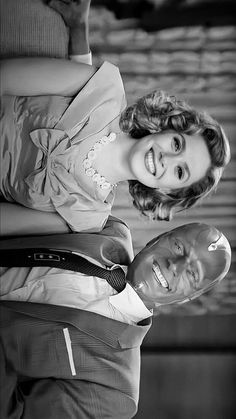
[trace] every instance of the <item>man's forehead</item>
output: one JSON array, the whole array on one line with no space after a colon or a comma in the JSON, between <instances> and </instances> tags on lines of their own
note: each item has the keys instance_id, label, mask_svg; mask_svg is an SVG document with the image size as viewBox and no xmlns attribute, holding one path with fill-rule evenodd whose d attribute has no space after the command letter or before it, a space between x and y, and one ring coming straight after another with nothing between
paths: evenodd
<instances>
[{"instance_id":1,"label":"man's forehead","mask_svg":"<svg viewBox=\"0 0 236 419\"><path fill-rule=\"evenodd\" d=\"M150 241L148 244L165 237L171 236L182 235L188 237L188 236L192 237L198 235L200 231L201 233L202 227L202 225L198 223L190 223L192 224L187 224L183 225L162 233L151 240Z\"/></svg>"},{"instance_id":2,"label":"man's forehead","mask_svg":"<svg viewBox=\"0 0 236 419\"><path fill-rule=\"evenodd\" d=\"M197 237L202 230L203 230L203 226L201 224L197 223L191 223L193 224L188 224L177 227L176 228L163 233L156 237L152 239L146 244L146 248L148 248L152 246L160 243L164 240L172 238L179 238L186 244L195 244L197 240Z\"/></svg>"},{"instance_id":3,"label":"man's forehead","mask_svg":"<svg viewBox=\"0 0 236 419\"><path fill-rule=\"evenodd\" d=\"M196 246L199 244L201 245L206 244L204 245L208 246L213 242L220 238L220 234L214 227L203 224L197 223L192 223L190 224L185 225L175 228L177 229L172 230L172 233L175 237L175 235L179 235L185 240L192 243Z\"/></svg>"},{"instance_id":4,"label":"man's forehead","mask_svg":"<svg viewBox=\"0 0 236 419\"><path fill-rule=\"evenodd\" d=\"M176 228L163 233L157 237L151 240L146 246L147 249L153 246L158 245L162 246L163 241L168 240L168 247L170 244L170 239L178 239L182 242L185 247L185 251L191 251L190 249L194 250L196 257L201 260L204 259L203 255L210 259L215 259L214 251L210 251L215 249L215 244L217 243L216 248L222 247L225 251L228 245L229 249L228 251L230 255L230 246L227 240L214 226L210 226L206 224L202 223L191 223L180 226ZM222 246L218 245L222 237Z\"/></svg>"}]
</instances>

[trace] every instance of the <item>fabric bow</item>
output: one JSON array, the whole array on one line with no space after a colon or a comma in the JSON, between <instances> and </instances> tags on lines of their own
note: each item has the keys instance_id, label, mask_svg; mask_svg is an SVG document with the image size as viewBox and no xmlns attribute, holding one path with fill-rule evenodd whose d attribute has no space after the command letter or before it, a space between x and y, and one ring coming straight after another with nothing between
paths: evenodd
<instances>
[{"instance_id":1,"label":"fabric bow","mask_svg":"<svg viewBox=\"0 0 236 419\"><path fill-rule=\"evenodd\" d=\"M60 195L60 202L62 203L68 194L71 187L71 182L74 182L74 178L68 171L65 166L66 155L71 147L71 142L69 137L64 131L55 129L38 129L31 132L30 135L32 141L40 151L37 161L36 168L25 180L30 189L31 193L36 194L40 197L55 198Z\"/></svg>"}]
</instances>

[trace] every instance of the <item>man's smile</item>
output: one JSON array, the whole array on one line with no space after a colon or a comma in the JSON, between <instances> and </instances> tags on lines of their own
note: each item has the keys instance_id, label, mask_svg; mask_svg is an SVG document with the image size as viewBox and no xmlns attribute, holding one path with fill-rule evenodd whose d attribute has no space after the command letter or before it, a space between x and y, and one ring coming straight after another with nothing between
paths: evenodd
<instances>
[{"instance_id":1,"label":"man's smile","mask_svg":"<svg viewBox=\"0 0 236 419\"><path fill-rule=\"evenodd\" d=\"M152 270L154 273L156 279L159 285L166 289L169 289L169 285L167 281L162 274L159 265L155 262L153 262Z\"/></svg>"}]
</instances>

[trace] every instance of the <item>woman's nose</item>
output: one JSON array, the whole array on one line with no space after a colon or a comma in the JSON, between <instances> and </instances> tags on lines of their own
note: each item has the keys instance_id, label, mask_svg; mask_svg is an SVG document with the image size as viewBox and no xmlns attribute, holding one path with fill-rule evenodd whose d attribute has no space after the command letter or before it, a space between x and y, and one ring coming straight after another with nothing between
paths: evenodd
<instances>
[{"instance_id":1,"label":"woman's nose","mask_svg":"<svg viewBox=\"0 0 236 419\"><path fill-rule=\"evenodd\" d=\"M177 156L171 153L161 152L160 155L160 163L163 170L164 171L165 171L173 165L175 164L175 159Z\"/></svg>"},{"instance_id":2,"label":"woman's nose","mask_svg":"<svg viewBox=\"0 0 236 419\"><path fill-rule=\"evenodd\" d=\"M157 167L157 173L158 177L164 176L162 175L165 173L166 169L164 159L164 154L163 152L159 152L157 159L157 164L156 169Z\"/></svg>"},{"instance_id":3,"label":"woman's nose","mask_svg":"<svg viewBox=\"0 0 236 419\"><path fill-rule=\"evenodd\" d=\"M165 153L161 152L159 154L159 161L162 167L163 169L164 167L164 154Z\"/></svg>"},{"instance_id":4,"label":"woman's nose","mask_svg":"<svg viewBox=\"0 0 236 419\"><path fill-rule=\"evenodd\" d=\"M175 153L167 152L162 152L164 151L160 152L160 162L163 168L167 168L166 167L171 165L172 164L176 164L176 160L180 161L180 155Z\"/></svg>"}]
</instances>

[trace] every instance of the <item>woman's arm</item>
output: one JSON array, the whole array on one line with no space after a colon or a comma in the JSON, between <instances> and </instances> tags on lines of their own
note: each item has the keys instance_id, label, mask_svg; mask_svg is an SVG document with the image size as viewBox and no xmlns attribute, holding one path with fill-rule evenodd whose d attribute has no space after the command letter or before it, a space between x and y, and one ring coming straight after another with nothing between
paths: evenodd
<instances>
[{"instance_id":1,"label":"woman's arm","mask_svg":"<svg viewBox=\"0 0 236 419\"><path fill-rule=\"evenodd\" d=\"M94 66L73 62L69 60L50 58L16 58L15 59L2 60L0 70L1 94L4 95L27 96L50 95L73 96L84 86L96 71Z\"/></svg>"},{"instance_id":2,"label":"woman's arm","mask_svg":"<svg viewBox=\"0 0 236 419\"><path fill-rule=\"evenodd\" d=\"M89 18L90 0L78 0L66 3L60 0L50 0L49 5L61 15L67 25L69 32L69 53L74 62L62 59L44 58L21 58L5 60L1 61L0 74L0 87L2 95L30 96L45 95L52 95L73 96L83 87L95 72L97 68L85 64L91 64L89 41Z\"/></svg>"},{"instance_id":3,"label":"woman's arm","mask_svg":"<svg viewBox=\"0 0 236 419\"><path fill-rule=\"evenodd\" d=\"M0 228L1 236L8 236L31 235L37 235L58 234L67 233L71 232L71 231L66 223L60 216L55 213L49 213L31 209L15 204L7 203L3 202L5 203L0 203Z\"/></svg>"}]
</instances>

